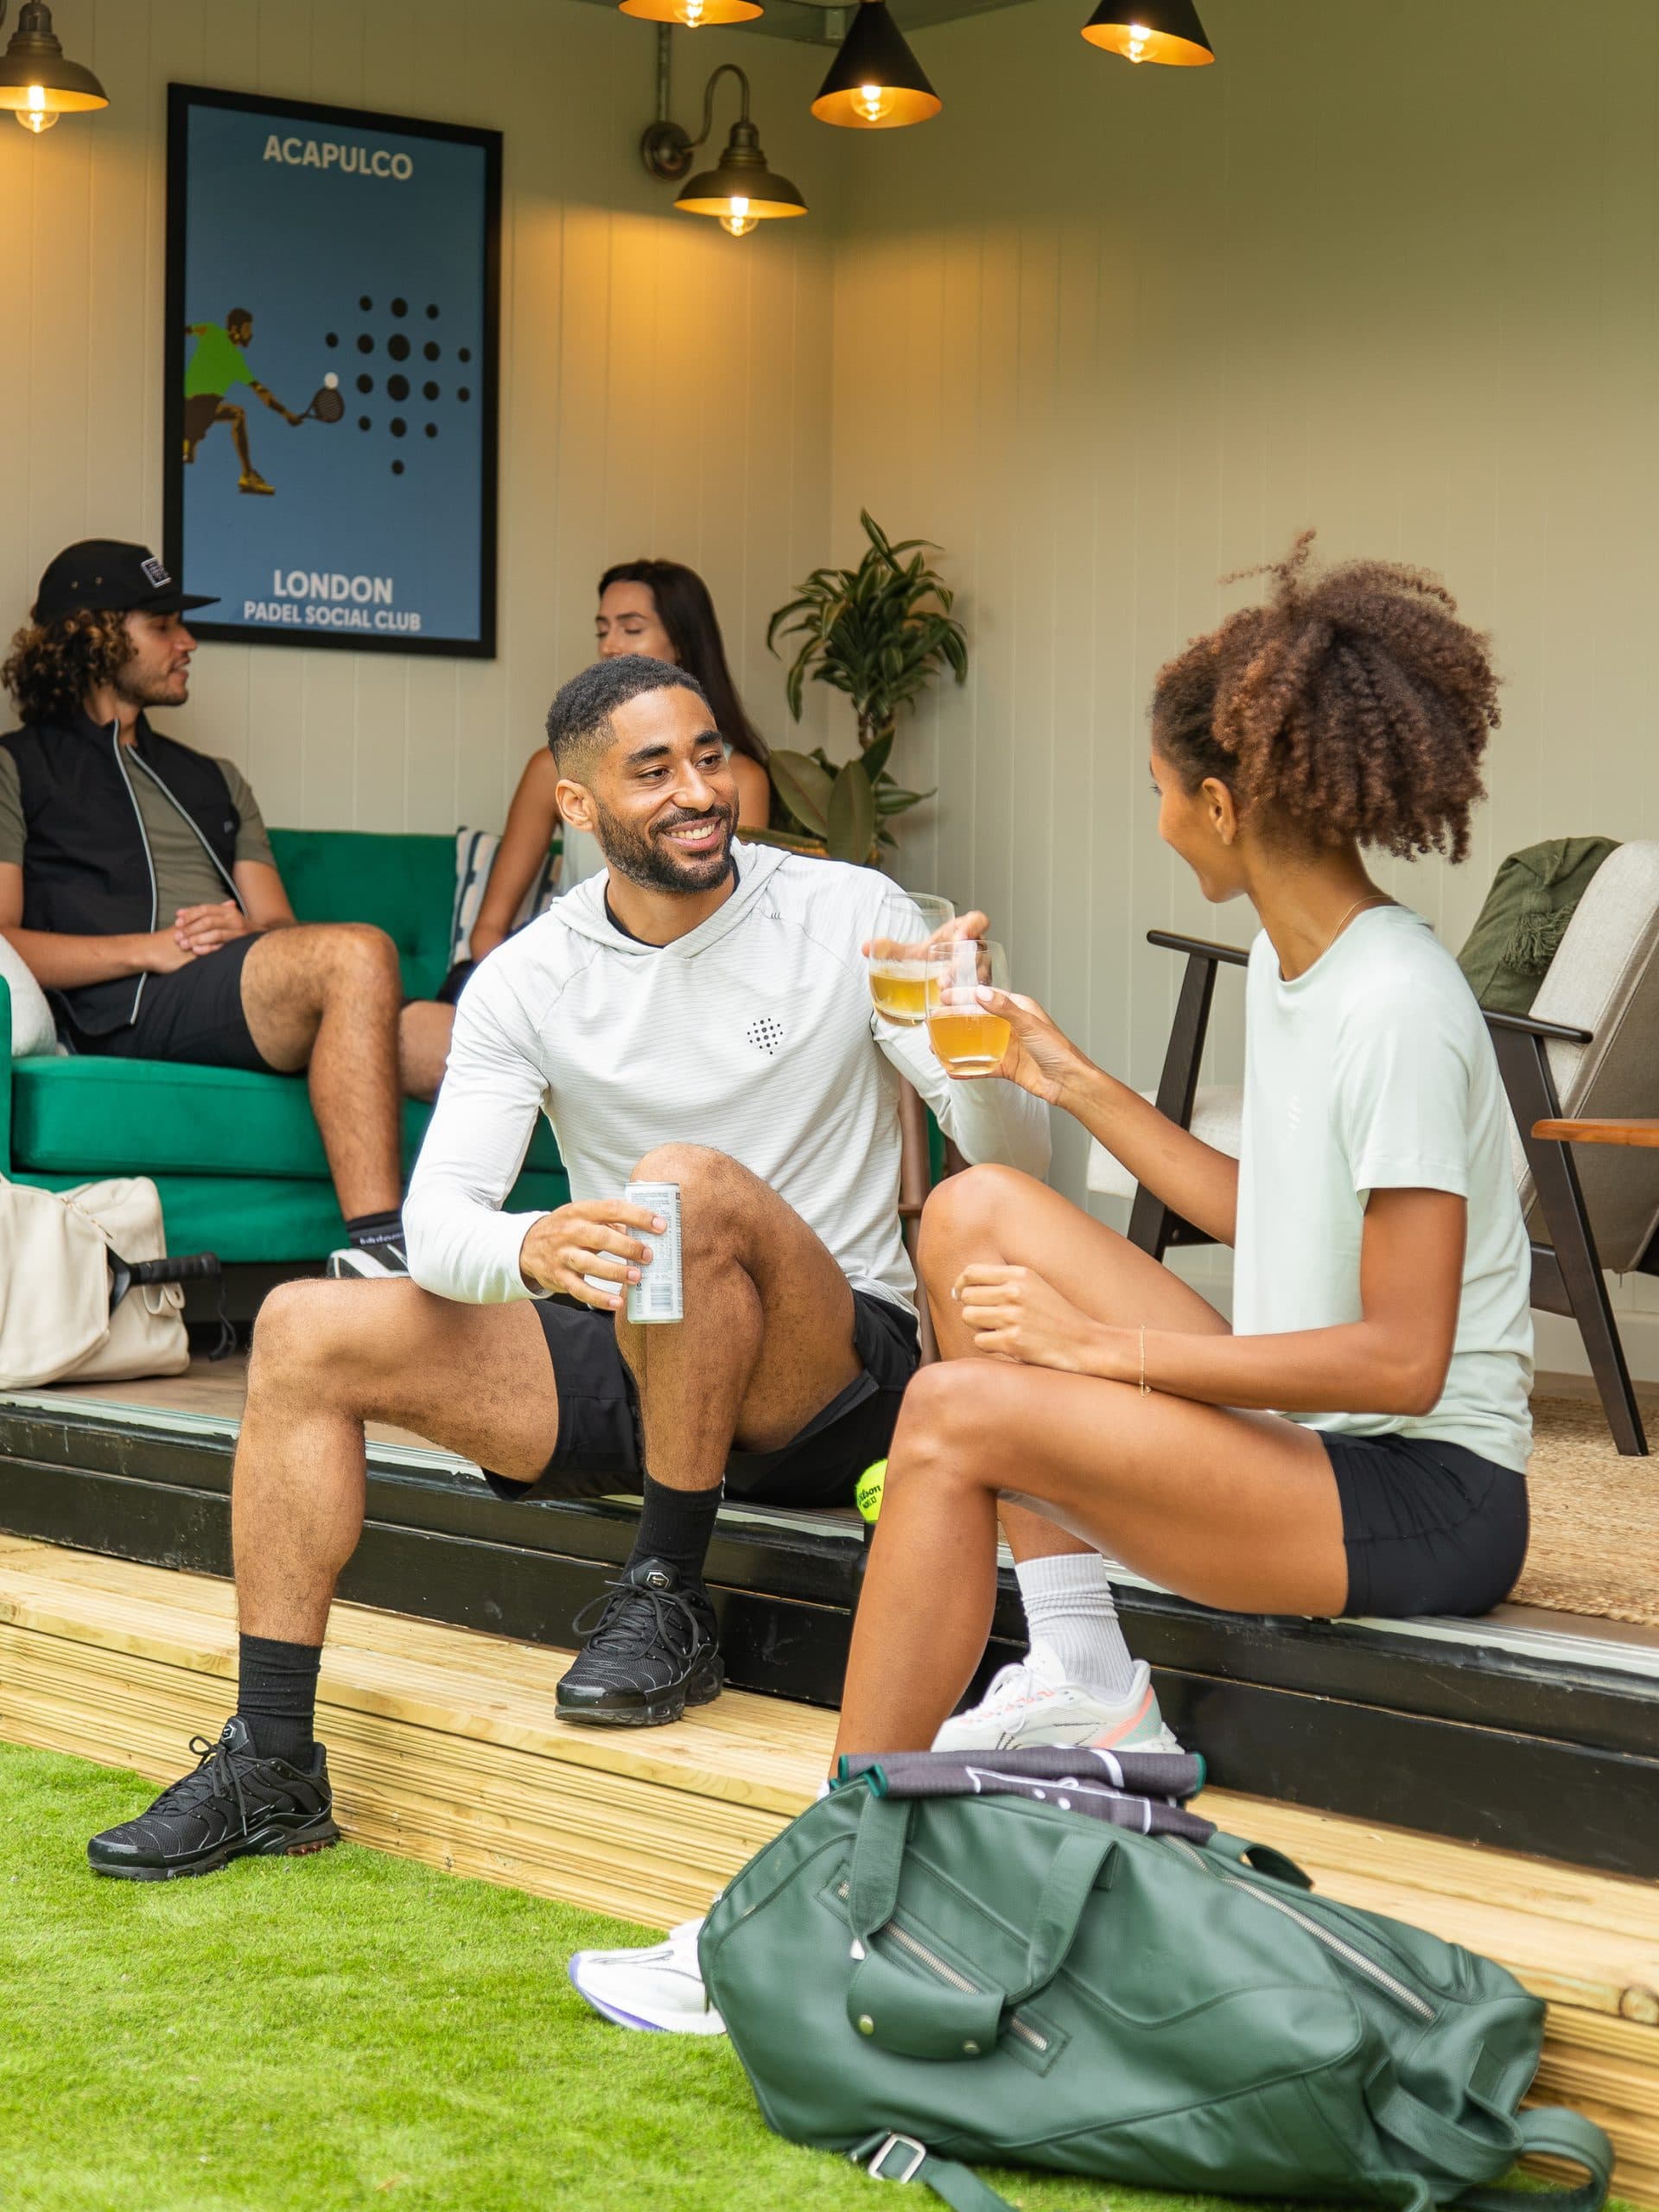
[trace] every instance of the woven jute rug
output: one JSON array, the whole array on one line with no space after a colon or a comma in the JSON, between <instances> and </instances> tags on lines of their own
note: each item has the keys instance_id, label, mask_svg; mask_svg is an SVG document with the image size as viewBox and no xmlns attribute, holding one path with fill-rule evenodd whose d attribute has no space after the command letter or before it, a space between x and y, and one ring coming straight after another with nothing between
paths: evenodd
<instances>
[{"instance_id":1,"label":"woven jute rug","mask_svg":"<svg viewBox=\"0 0 1659 2212\"><path fill-rule=\"evenodd\" d=\"M1541 1396L1534 1399L1535 1446L1529 1477L1531 1519L1531 1548L1514 1600L1556 1610L1659 1627L1659 1396L1643 1393L1643 1415L1652 1452L1648 1458L1621 1458L1612 1443L1602 1410L1595 1401Z\"/></svg>"}]
</instances>

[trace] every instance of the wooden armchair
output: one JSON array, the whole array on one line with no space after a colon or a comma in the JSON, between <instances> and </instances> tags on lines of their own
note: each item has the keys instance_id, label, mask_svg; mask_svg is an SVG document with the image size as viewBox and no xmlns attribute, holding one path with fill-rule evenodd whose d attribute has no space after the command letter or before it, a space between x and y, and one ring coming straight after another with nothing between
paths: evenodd
<instances>
[{"instance_id":1,"label":"wooden armchair","mask_svg":"<svg viewBox=\"0 0 1659 2212\"><path fill-rule=\"evenodd\" d=\"M1609 1147L1581 1168L1569 1143L1534 1136L1538 1121L1652 1111L1659 1091L1659 842L1623 845L1598 873L1561 942L1530 1015L1486 1015L1514 1119L1516 1178L1532 1243L1532 1304L1576 1322L1617 1448L1624 1455L1645 1455L1649 1448L1602 1269L1659 1274L1659 1151ZM1154 930L1147 941L1187 957L1155 1101L1160 1110L1218 1149L1237 1156L1241 1101L1237 1090L1199 1087L1198 1080L1218 968L1246 965L1248 954L1236 948ZM1087 1184L1095 1192L1133 1198L1129 1239L1160 1260L1172 1245L1209 1241L1132 1179L1098 1142L1091 1147Z\"/></svg>"}]
</instances>

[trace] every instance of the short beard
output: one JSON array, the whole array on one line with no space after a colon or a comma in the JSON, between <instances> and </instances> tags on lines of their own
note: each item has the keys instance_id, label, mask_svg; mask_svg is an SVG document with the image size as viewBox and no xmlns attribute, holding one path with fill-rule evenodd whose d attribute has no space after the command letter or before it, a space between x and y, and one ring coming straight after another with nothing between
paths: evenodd
<instances>
[{"instance_id":1,"label":"short beard","mask_svg":"<svg viewBox=\"0 0 1659 2212\"><path fill-rule=\"evenodd\" d=\"M733 817L728 810L715 810L725 823L726 836L721 849L702 859L682 857L657 834L639 832L607 810L595 798L595 835L607 864L631 882L644 888L688 895L715 889L726 880L732 869ZM698 817L683 815L675 817L670 827Z\"/></svg>"},{"instance_id":2,"label":"short beard","mask_svg":"<svg viewBox=\"0 0 1659 2212\"><path fill-rule=\"evenodd\" d=\"M112 686L118 696L124 704L142 709L156 705L182 703L173 696L173 685L180 675L183 676L185 687L182 698L188 699L189 671L188 667L161 679L143 680L133 671L130 656L113 675Z\"/></svg>"}]
</instances>

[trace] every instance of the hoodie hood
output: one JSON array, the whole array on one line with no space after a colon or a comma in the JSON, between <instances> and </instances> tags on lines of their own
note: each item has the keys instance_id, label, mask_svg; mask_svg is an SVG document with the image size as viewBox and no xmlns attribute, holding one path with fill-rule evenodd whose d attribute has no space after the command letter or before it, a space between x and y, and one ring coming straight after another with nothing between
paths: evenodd
<instances>
[{"instance_id":1,"label":"hoodie hood","mask_svg":"<svg viewBox=\"0 0 1659 2212\"><path fill-rule=\"evenodd\" d=\"M608 870L601 870L555 902L543 919L558 921L573 933L601 944L613 952L640 957L692 959L719 944L746 918L788 855L783 849L734 841L732 849L738 873L738 888L697 928L661 948L629 938L613 926L604 910Z\"/></svg>"}]
</instances>

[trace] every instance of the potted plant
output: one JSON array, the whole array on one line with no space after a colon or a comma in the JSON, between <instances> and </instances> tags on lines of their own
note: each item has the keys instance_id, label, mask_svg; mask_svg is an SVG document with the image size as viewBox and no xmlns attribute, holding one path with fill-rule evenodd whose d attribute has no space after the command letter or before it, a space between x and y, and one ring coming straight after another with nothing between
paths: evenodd
<instances>
[{"instance_id":1,"label":"potted plant","mask_svg":"<svg viewBox=\"0 0 1659 2212\"><path fill-rule=\"evenodd\" d=\"M805 681L824 683L850 697L856 715L860 753L852 761L837 766L820 747L809 753L774 748L769 767L778 805L765 841L857 863L868 863L895 843L887 823L928 796L900 786L887 768L901 709L912 709L942 664L963 683L969 662L963 626L952 613L953 594L925 556L937 548L925 539L890 542L867 511L860 518L869 546L856 569L817 569L800 587L798 596L772 615L768 646L777 653L780 639L795 641L785 687L791 715L800 721Z\"/></svg>"}]
</instances>

